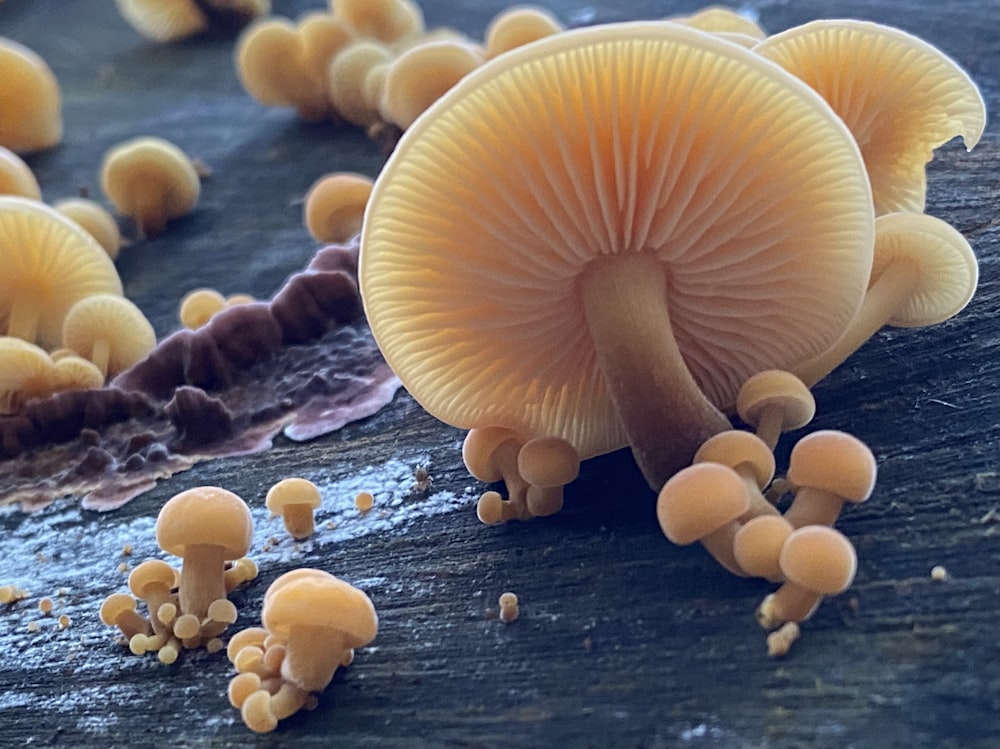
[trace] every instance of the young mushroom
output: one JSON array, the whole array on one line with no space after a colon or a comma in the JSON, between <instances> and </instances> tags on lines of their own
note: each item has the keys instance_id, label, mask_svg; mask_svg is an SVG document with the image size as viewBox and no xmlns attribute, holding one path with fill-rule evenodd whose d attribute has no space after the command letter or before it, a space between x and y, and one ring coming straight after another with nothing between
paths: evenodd
<instances>
[{"instance_id":1,"label":"young mushroom","mask_svg":"<svg viewBox=\"0 0 1000 749\"><path fill-rule=\"evenodd\" d=\"M311 236L319 242L328 243L344 243L359 233L365 208L372 189L373 180L366 175L352 172L337 172L325 175L312 184L307 194L303 212L304 222Z\"/></svg>"},{"instance_id":2,"label":"young mushroom","mask_svg":"<svg viewBox=\"0 0 1000 749\"><path fill-rule=\"evenodd\" d=\"M368 93L366 82L372 71L388 64L392 59L392 54L388 48L381 43L367 38L359 38L347 45L329 62L327 94L338 115L348 122L361 127L368 127L379 122L381 118L377 105Z\"/></svg>"},{"instance_id":3,"label":"young mushroom","mask_svg":"<svg viewBox=\"0 0 1000 749\"><path fill-rule=\"evenodd\" d=\"M252 541L253 521L248 506L238 495L219 487L203 486L181 492L165 502L158 515L156 525L156 541L164 551L183 558L178 594L180 612L206 619L211 603L227 597L224 575L226 561L240 558L246 554Z\"/></svg>"},{"instance_id":4,"label":"young mushroom","mask_svg":"<svg viewBox=\"0 0 1000 749\"><path fill-rule=\"evenodd\" d=\"M838 594L847 589L853 581L857 566L855 547L839 532L826 526L807 526L793 531L782 546L778 562L786 581L776 592L767 596L757 610L757 619L765 629L773 629L786 622L801 622L811 617L824 596Z\"/></svg>"},{"instance_id":5,"label":"young mushroom","mask_svg":"<svg viewBox=\"0 0 1000 749\"><path fill-rule=\"evenodd\" d=\"M93 362L104 375L112 377L145 357L156 346L156 337L152 326L140 309L133 303L121 296L109 294L96 294L81 300L68 310L63 323L63 345Z\"/></svg>"},{"instance_id":6,"label":"young mushroom","mask_svg":"<svg viewBox=\"0 0 1000 749\"><path fill-rule=\"evenodd\" d=\"M530 514L537 517L555 514L563 507L563 487L576 479L579 473L580 461L578 453L568 441L558 437L539 437L528 441L520 448L517 459L518 472L524 480L530 484L526 493L526 508Z\"/></svg>"},{"instance_id":7,"label":"young mushroom","mask_svg":"<svg viewBox=\"0 0 1000 749\"><path fill-rule=\"evenodd\" d=\"M39 55L29 48L17 42L0 36L0 112L0 145L18 153L32 152L51 148L62 141L63 125L61 109L61 94L59 84L51 69Z\"/></svg>"},{"instance_id":8,"label":"young mushroom","mask_svg":"<svg viewBox=\"0 0 1000 749\"><path fill-rule=\"evenodd\" d=\"M16 413L22 409L25 403L33 398L47 396L56 388L56 374L54 364L44 349L15 337L0 337L0 414Z\"/></svg>"},{"instance_id":9,"label":"young mushroom","mask_svg":"<svg viewBox=\"0 0 1000 749\"><path fill-rule=\"evenodd\" d=\"M412 0L330 0L330 9L334 18L346 24L358 37L368 37L383 43L392 43L422 33L424 29L424 18L420 6Z\"/></svg>"},{"instance_id":10,"label":"young mushroom","mask_svg":"<svg viewBox=\"0 0 1000 749\"><path fill-rule=\"evenodd\" d=\"M768 37L754 48L755 53L775 62L806 82L823 96L851 130L858 143L869 172L877 215L897 211L920 212L924 210L926 189L925 164L932 159L934 149L956 136L961 136L969 150L977 144L986 124L985 102L974 82L955 62L927 42L895 28L864 21L835 19L814 21Z\"/></svg>"},{"instance_id":11,"label":"young mushroom","mask_svg":"<svg viewBox=\"0 0 1000 749\"><path fill-rule=\"evenodd\" d=\"M875 224L875 250L868 289L861 308L841 337L821 354L795 365L792 370L807 386L816 383L838 366L885 325L900 327L920 327L934 325L951 318L967 306L977 287L979 274L976 256L964 236L948 224L930 215L917 213L891 213L877 217Z\"/></svg>"},{"instance_id":12,"label":"young mushroom","mask_svg":"<svg viewBox=\"0 0 1000 749\"><path fill-rule=\"evenodd\" d=\"M272 486L266 496L266 506L273 516L281 515L286 529L296 540L308 538L315 532L314 510L322 504L322 496L314 483L302 478L286 478Z\"/></svg>"},{"instance_id":13,"label":"young mushroom","mask_svg":"<svg viewBox=\"0 0 1000 749\"><path fill-rule=\"evenodd\" d=\"M794 531L794 527L780 514L757 515L748 520L737 530L733 539L733 552L736 563L747 575L764 578L772 582L781 582L784 578L779 562L781 549L790 534Z\"/></svg>"},{"instance_id":14,"label":"young mushroom","mask_svg":"<svg viewBox=\"0 0 1000 749\"><path fill-rule=\"evenodd\" d=\"M675 23L681 23L714 34L740 34L755 40L759 42L767 37L767 33L755 22L749 18L731 9L719 6L710 6L690 15L669 17L665 19Z\"/></svg>"},{"instance_id":15,"label":"young mushroom","mask_svg":"<svg viewBox=\"0 0 1000 749\"><path fill-rule=\"evenodd\" d=\"M726 569L737 576L746 576L746 572L740 568L733 554L733 539L741 524L741 518L751 509L743 479L732 469L721 464L704 462L693 465L678 472L665 483L658 496L656 510L658 521L665 536L676 545L688 545L700 540L705 549Z\"/></svg>"},{"instance_id":16,"label":"young mushroom","mask_svg":"<svg viewBox=\"0 0 1000 749\"><path fill-rule=\"evenodd\" d=\"M0 144L0 195L14 195L41 201L41 190L36 178L30 167L15 153Z\"/></svg>"},{"instance_id":17,"label":"young mushroom","mask_svg":"<svg viewBox=\"0 0 1000 749\"><path fill-rule=\"evenodd\" d=\"M122 245L122 237L117 223L110 213L95 201L84 198L70 198L55 202L53 208L77 223L95 239L105 250L112 261L117 257Z\"/></svg>"},{"instance_id":18,"label":"young mushroom","mask_svg":"<svg viewBox=\"0 0 1000 749\"><path fill-rule=\"evenodd\" d=\"M520 451L525 442L514 431L497 427L485 427L470 430L463 443L463 460L466 467L475 478L487 483L504 481L509 498L499 506L489 491L480 498L481 507L476 509L480 518L487 523L498 514L494 511L500 508L500 515L493 522L527 516L527 499L528 483L520 474L518 464Z\"/></svg>"},{"instance_id":19,"label":"young mushroom","mask_svg":"<svg viewBox=\"0 0 1000 749\"><path fill-rule=\"evenodd\" d=\"M119 213L134 218L142 236L152 237L162 233L168 220L184 216L194 208L200 195L200 179L190 159L180 148L165 139L145 136L120 143L108 150L104 156L101 169L101 184L103 192Z\"/></svg>"},{"instance_id":20,"label":"young mushroom","mask_svg":"<svg viewBox=\"0 0 1000 749\"><path fill-rule=\"evenodd\" d=\"M740 430L727 430L711 437L700 446L693 459L694 464L706 462L718 463L733 469L743 479L749 503L749 508L744 521L760 515L776 515L779 511L761 494L774 477L775 463L773 453L765 442L753 434Z\"/></svg>"},{"instance_id":21,"label":"young mushroom","mask_svg":"<svg viewBox=\"0 0 1000 749\"><path fill-rule=\"evenodd\" d=\"M542 7L523 5L517 5L502 10L493 17L487 26L484 36L485 52L486 59L491 59L503 53L539 39L561 32L564 28L554 14Z\"/></svg>"},{"instance_id":22,"label":"young mushroom","mask_svg":"<svg viewBox=\"0 0 1000 749\"><path fill-rule=\"evenodd\" d=\"M857 438L844 432L833 430L821 430L808 435L797 442L791 452L787 477L794 490L794 500L783 517L796 528L808 525L833 525L845 503L857 504L867 501L874 489L877 473L876 460L868 446Z\"/></svg>"},{"instance_id":23,"label":"young mushroom","mask_svg":"<svg viewBox=\"0 0 1000 749\"><path fill-rule=\"evenodd\" d=\"M736 409L740 419L756 429L756 435L773 451L781 434L807 425L815 415L815 399L803 382L792 373L781 370L767 370L755 374L745 381L737 394Z\"/></svg>"},{"instance_id":24,"label":"young mushroom","mask_svg":"<svg viewBox=\"0 0 1000 749\"><path fill-rule=\"evenodd\" d=\"M184 327L194 330L199 328L208 323L212 316L226 307L226 298L219 292L214 289L203 287L190 291L181 299L178 310L178 319Z\"/></svg>"},{"instance_id":25,"label":"young mushroom","mask_svg":"<svg viewBox=\"0 0 1000 749\"><path fill-rule=\"evenodd\" d=\"M721 410L733 404L740 384L756 371L789 365L832 344L860 306L871 263L873 210L865 167L850 132L815 92L781 69L742 48L678 24L629 22L567 31L500 55L466 76L406 131L375 183L362 231L359 271L364 307L377 343L408 391L433 415L460 428L504 427L527 437L547 435L566 439L583 459L629 445L650 486L657 489L712 435L731 427Z\"/></svg>"}]
</instances>

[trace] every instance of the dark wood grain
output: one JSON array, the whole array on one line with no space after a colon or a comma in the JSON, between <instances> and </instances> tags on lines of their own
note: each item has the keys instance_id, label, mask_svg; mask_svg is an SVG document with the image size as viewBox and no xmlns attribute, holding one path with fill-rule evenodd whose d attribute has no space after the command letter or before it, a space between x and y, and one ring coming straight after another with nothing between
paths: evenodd
<instances>
[{"instance_id":1,"label":"dark wood grain","mask_svg":"<svg viewBox=\"0 0 1000 749\"><path fill-rule=\"evenodd\" d=\"M997 327L1000 175L1000 7L992 0L937 2L762 2L751 3L772 32L818 17L851 16L894 24L929 40L959 61L982 88L989 110L988 132L970 155L956 142L943 147L929 169L928 209L967 235L980 258L981 286L961 316L930 330L884 330L816 388L818 428L844 428L866 441L878 456L880 479L873 500L846 513L838 525L859 547L859 572L850 593L826 601L785 660L768 659L752 611L770 586L729 576L698 548L676 548L664 539L655 522L652 497L627 454L617 453L589 461L555 518L486 528L475 519L474 500L481 488L460 465L460 433L426 415L405 392L372 419L303 445L280 439L263 455L212 461L175 476L113 514L86 513L72 497L32 515L7 507L0 515L0 582L26 586L33 596L0 609L0 746L171 746L994 747L1000 743L1000 454L1000 331ZM285 111L264 109L245 96L232 70L232 40L213 39L158 46L136 37L106 0L6 0L0 4L0 33L36 48L59 75L65 97L66 139L59 148L29 158L49 201L97 187L97 169L106 147L139 133L167 136L213 168L198 209L155 240L133 244L117 262L128 294L147 312L161 336L173 329L178 297L196 285L268 296L316 250L300 222L301 198L312 181L327 170L350 169L376 174L383 157L359 132L300 123ZM118 564L156 555L151 519L170 495L198 484L221 484L246 497L255 510L260 578L234 594L244 624L255 624L263 591L277 575L298 565L320 566L365 588L379 609L381 628L376 642L335 678L315 711L294 716L265 738L249 733L224 695L231 668L223 656L188 652L172 667L128 654L96 617L101 598L125 586ZM262 508L266 488L287 475L306 475L324 486L327 498L314 539L295 546L286 538L265 552L266 539L283 533ZM691 12L698 2L578 4L561 0L548 5L570 24ZM451 24L478 36L501 2L425 1L429 24ZM497 596L515 590L522 601L520 620L507 626L494 619ZM62 632L36 609L39 596L50 595L74 623ZM427 495L414 492L409 471L429 461L435 484ZM352 497L360 488L375 490L379 503L367 516L356 513ZM274 0L276 12L292 16L322 3ZM947 567L949 580L931 580L934 565ZM779 462L786 462L793 435L779 446Z\"/></svg>"}]
</instances>

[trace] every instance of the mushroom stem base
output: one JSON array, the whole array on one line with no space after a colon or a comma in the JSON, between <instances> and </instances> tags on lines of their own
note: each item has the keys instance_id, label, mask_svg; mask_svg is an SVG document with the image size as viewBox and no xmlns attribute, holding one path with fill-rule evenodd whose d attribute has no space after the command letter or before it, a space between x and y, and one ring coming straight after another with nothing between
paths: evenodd
<instances>
[{"instance_id":1,"label":"mushroom stem base","mask_svg":"<svg viewBox=\"0 0 1000 749\"><path fill-rule=\"evenodd\" d=\"M618 257L608 262L597 262L584 274L581 284L582 300L598 363L637 462L651 488L658 491L671 475L690 464L697 449L708 438L731 427L729 421L704 395L685 364L672 331L668 304L666 280L662 264L651 255L637 254L626 258Z\"/></svg>"}]
</instances>

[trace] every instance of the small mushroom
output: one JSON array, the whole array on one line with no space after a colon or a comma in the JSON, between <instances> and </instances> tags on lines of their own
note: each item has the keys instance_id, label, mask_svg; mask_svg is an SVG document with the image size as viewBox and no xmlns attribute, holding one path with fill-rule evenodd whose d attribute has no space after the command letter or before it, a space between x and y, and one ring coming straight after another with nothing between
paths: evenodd
<instances>
[{"instance_id":1,"label":"small mushroom","mask_svg":"<svg viewBox=\"0 0 1000 749\"><path fill-rule=\"evenodd\" d=\"M802 622L811 617L824 596L837 594L847 589L853 581L857 566L855 547L840 532L826 526L806 526L795 530L788 537L782 547L779 558L780 568L786 580L776 592L767 596L757 610L757 619L765 629L773 629L786 622Z\"/></svg>"},{"instance_id":2,"label":"small mushroom","mask_svg":"<svg viewBox=\"0 0 1000 749\"><path fill-rule=\"evenodd\" d=\"M576 479L579 473L580 461L578 453L568 441L558 437L540 437L527 441L519 450L517 458L518 472L524 480L530 484L526 494L526 508L530 514L537 517L551 515L559 511L563 504L563 487Z\"/></svg>"},{"instance_id":3,"label":"small mushroom","mask_svg":"<svg viewBox=\"0 0 1000 749\"><path fill-rule=\"evenodd\" d=\"M505 427L527 437L549 435L569 440L583 459L629 445L650 486L658 489L712 435L731 427L720 409L730 407L742 382L761 369L786 367L833 344L858 310L871 266L873 212L868 178L854 139L825 103L797 79L745 49L675 23L626 23L574 29L511 51L472 71L407 129L376 181L362 228L359 275L366 316L386 360L420 404L433 415L459 428Z\"/></svg>"},{"instance_id":4,"label":"small mushroom","mask_svg":"<svg viewBox=\"0 0 1000 749\"><path fill-rule=\"evenodd\" d=\"M795 528L817 524L832 526L845 503L857 504L866 501L874 490L877 473L876 460L868 446L853 435L834 430L820 430L804 437L796 443L791 452L787 477L794 489L794 498L784 517Z\"/></svg>"},{"instance_id":5,"label":"small mushroom","mask_svg":"<svg viewBox=\"0 0 1000 749\"><path fill-rule=\"evenodd\" d=\"M159 513L156 524L156 536L158 544L166 552L183 558L179 587L179 605L181 613L192 614L202 619L206 617L210 605L216 600L227 598L224 578L225 562L243 557L247 552L252 541L253 521L247 504L237 495L220 487L204 486L184 491L174 496L164 504Z\"/></svg>"},{"instance_id":6,"label":"small mushroom","mask_svg":"<svg viewBox=\"0 0 1000 749\"><path fill-rule=\"evenodd\" d=\"M381 43L367 38L359 38L344 47L330 62L328 73L328 96L338 114L347 122L363 127L368 127L380 121L381 117L376 102L372 101L370 93L367 89L366 82L370 73L377 68L388 64L392 58L390 50Z\"/></svg>"},{"instance_id":7,"label":"small mushroom","mask_svg":"<svg viewBox=\"0 0 1000 749\"><path fill-rule=\"evenodd\" d=\"M520 5L503 9L493 17L487 26L484 37L486 59L491 59L507 51L548 36L561 32L564 27L554 14L542 7L526 5Z\"/></svg>"},{"instance_id":8,"label":"small mushroom","mask_svg":"<svg viewBox=\"0 0 1000 749\"><path fill-rule=\"evenodd\" d=\"M63 325L63 345L93 362L104 375L112 377L145 357L156 346L156 337L152 326L140 309L133 303L121 296L106 294L96 294L81 300L68 310Z\"/></svg>"},{"instance_id":9,"label":"small mushroom","mask_svg":"<svg viewBox=\"0 0 1000 749\"><path fill-rule=\"evenodd\" d=\"M821 354L791 367L792 371L807 385L815 384L843 362L885 325L900 327L920 327L934 325L951 318L963 309L972 298L978 283L978 261L968 242L962 234L943 221L927 214L911 213L892 213L877 217L875 223L875 251L867 292L860 310L840 339Z\"/></svg>"},{"instance_id":10,"label":"small mushroom","mask_svg":"<svg viewBox=\"0 0 1000 749\"><path fill-rule=\"evenodd\" d=\"M792 373L781 370L768 370L754 374L745 381L737 394L736 411L743 421L756 429L756 434L771 450L775 448L781 433L800 428L808 424L815 414L815 401L813 395L802 381Z\"/></svg>"},{"instance_id":11,"label":"small mushroom","mask_svg":"<svg viewBox=\"0 0 1000 749\"><path fill-rule=\"evenodd\" d=\"M174 617L167 617L166 622L160 619L159 614L161 607L165 604L173 602L172 591L178 583L178 572L164 560L148 559L134 568L128 577L128 586L133 595L146 603L153 629L157 634L164 635L168 633L167 625L171 624Z\"/></svg>"},{"instance_id":12,"label":"small mushroom","mask_svg":"<svg viewBox=\"0 0 1000 749\"><path fill-rule=\"evenodd\" d=\"M61 94L58 81L52 71L43 59L31 49L10 39L0 37L0 101L3 114L0 118L0 145L18 153L31 152L48 149L60 143L63 133L63 123L61 111Z\"/></svg>"},{"instance_id":13,"label":"small mushroom","mask_svg":"<svg viewBox=\"0 0 1000 749\"><path fill-rule=\"evenodd\" d=\"M183 326L193 330L201 327L208 323L212 316L226 307L226 298L219 292L214 289L203 287L190 291L181 299L178 310L178 318Z\"/></svg>"},{"instance_id":14,"label":"small mushroom","mask_svg":"<svg viewBox=\"0 0 1000 749\"><path fill-rule=\"evenodd\" d=\"M18 413L27 401L33 398L46 396L55 390L57 382L54 364L48 354L41 348L15 337L0 337L0 414Z\"/></svg>"},{"instance_id":15,"label":"small mushroom","mask_svg":"<svg viewBox=\"0 0 1000 749\"><path fill-rule=\"evenodd\" d=\"M122 286L115 267L102 247L77 224L45 204L21 197L0 196L0 298L0 333L38 343L45 348L54 348L60 345L64 317L71 306L84 297L100 293L122 294Z\"/></svg>"},{"instance_id":16,"label":"small mushroom","mask_svg":"<svg viewBox=\"0 0 1000 749\"><path fill-rule=\"evenodd\" d=\"M329 683L348 651L364 646L376 637L378 618L371 600L365 593L342 580L320 570L312 570L310 575L297 570L276 579L266 595L261 615L264 627L271 633L281 638L285 645L285 656L281 665L281 677L308 692L322 691Z\"/></svg>"},{"instance_id":17,"label":"small mushroom","mask_svg":"<svg viewBox=\"0 0 1000 749\"><path fill-rule=\"evenodd\" d=\"M658 496L656 510L661 529L669 540L679 545L687 545L699 540L708 552L727 570L741 577L747 575L736 562L733 552L733 539L741 524L740 518L751 508L743 480L733 469L720 464L704 462L695 464L676 473L664 484Z\"/></svg>"},{"instance_id":18,"label":"small mushroom","mask_svg":"<svg viewBox=\"0 0 1000 749\"><path fill-rule=\"evenodd\" d=\"M781 549L790 534L794 531L794 527L780 514L758 515L746 521L737 531L733 540L733 553L738 566L750 576L761 577L773 582L781 582L784 578L779 562Z\"/></svg>"},{"instance_id":19,"label":"small mushroom","mask_svg":"<svg viewBox=\"0 0 1000 749\"><path fill-rule=\"evenodd\" d=\"M314 511L322 504L322 496L314 483L302 478L286 478L272 486L266 496L266 506L273 516L281 515L286 529L296 540L308 538L315 532Z\"/></svg>"},{"instance_id":20,"label":"small mushroom","mask_svg":"<svg viewBox=\"0 0 1000 749\"><path fill-rule=\"evenodd\" d=\"M986 124L985 104L975 83L955 62L927 42L898 29L874 23L849 19L817 20L770 36L753 49L802 79L823 96L855 136L869 172L877 215L898 211L922 212L925 204L926 183L925 164L931 160L935 148L960 135L969 150L977 144Z\"/></svg>"},{"instance_id":21,"label":"small mushroom","mask_svg":"<svg viewBox=\"0 0 1000 749\"><path fill-rule=\"evenodd\" d=\"M40 187L34 174L29 166L15 153L0 144L0 195L13 195L38 200L42 199Z\"/></svg>"},{"instance_id":22,"label":"small mushroom","mask_svg":"<svg viewBox=\"0 0 1000 749\"><path fill-rule=\"evenodd\" d=\"M137 602L132 596L125 593L116 593L107 597L102 603L99 613L100 618L103 623L110 626L117 626L127 641L136 635L147 635L151 632L149 621L135 610Z\"/></svg>"},{"instance_id":23,"label":"small mushroom","mask_svg":"<svg viewBox=\"0 0 1000 749\"><path fill-rule=\"evenodd\" d=\"M419 5L412 0L330 0L330 6L333 17L345 23L359 37L369 37L384 43L396 42L424 31L424 17Z\"/></svg>"},{"instance_id":24,"label":"small mushroom","mask_svg":"<svg viewBox=\"0 0 1000 749\"><path fill-rule=\"evenodd\" d=\"M520 474L518 466L518 455L525 441L511 430L495 427L485 427L470 430L463 443L463 460L470 473L479 480L488 483L504 481L509 498L502 506L502 520L523 516L526 512L526 493L529 485ZM477 509L480 518L491 518L496 514L489 509ZM479 499L481 504L484 500L485 495ZM492 498L486 502L493 503Z\"/></svg>"},{"instance_id":25,"label":"small mushroom","mask_svg":"<svg viewBox=\"0 0 1000 749\"><path fill-rule=\"evenodd\" d=\"M89 360L75 354L62 355L58 360L53 357L54 373L54 389L58 391L69 390L82 390L102 387L105 382L105 376L98 367Z\"/></svg>"},{"instance_id":26,"label":"small mushroom","mask_svg":"<svg viewBox=\"0 0 1000 749\"><path fill-rule=\"evenodd\" d=\"M727 430L711 437L700 446L693 459L694 464L705 462L718 463L733 469L744 482L749 503L749 508L743 522L757 516L778 514L778 510L761 494L774 477L775 463L773 453L764 441L751 433L739 430Z\"/></svg>"},{"instance_id":27,"label":"small mushroom","mask_svg":"<svg viewBox=\"0 0 1000 749\"><path fill-rule=\"evenodd\" d=\"M54 203L53 208L74 221L92 236L105 250L112 260L116 259L122 245L122 237L117 223L110 213L95 201L84 198L69 198Z\"/></svg>"},{"instance_id":28,"label":"small mushroom","mask_svg":"<svg viewBox=\"0 0 1000 749\"><path fill-rule=\"evenodd\" d=\"M165 139L146 136L122 142L108 150L104 156L101 169L101 184L103 192L119 213L134 218L141 234L146 237L156 236L164 230L167 221L187 214L196 206L200 193L200 179L190 159L180 148Z\"/></svg>"},{"instance_id":29,"label":"small mushroom","mask_svg":"<svg viewBox=\"0 0 1000 749\"><path fill-rule=\"evenodd\" d=\"M312 184L307 194L303 212L304 224L313 238L322 243L345 243L360 232L364 212L374 181L366 175L353 172L337 172L325 175Z\"/></svg>"}]
</instances>

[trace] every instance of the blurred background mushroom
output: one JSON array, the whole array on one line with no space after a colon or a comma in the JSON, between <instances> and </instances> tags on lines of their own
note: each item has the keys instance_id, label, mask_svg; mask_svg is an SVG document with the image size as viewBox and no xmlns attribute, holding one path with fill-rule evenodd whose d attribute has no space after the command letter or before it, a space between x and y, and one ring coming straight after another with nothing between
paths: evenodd
<instances>
[{"instance_id":1,"label":"blurred background mushroom","mask_svg":"<svg viewBox=\"0 0 1000 749\"><path fill-rule=\"evenodd\" d=\"M17 42L0 36L0 145L19 153L39 151L51 148L62 141L63 125L61 107L61 91L58 81L46 62L31 49Z\"/></svg>"}]
</instances>

